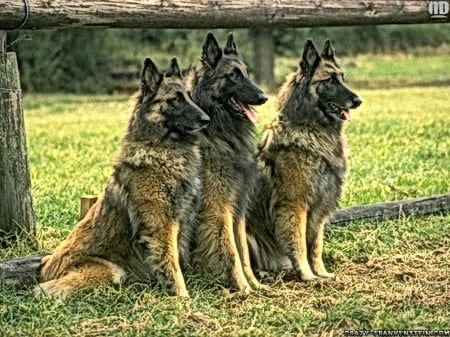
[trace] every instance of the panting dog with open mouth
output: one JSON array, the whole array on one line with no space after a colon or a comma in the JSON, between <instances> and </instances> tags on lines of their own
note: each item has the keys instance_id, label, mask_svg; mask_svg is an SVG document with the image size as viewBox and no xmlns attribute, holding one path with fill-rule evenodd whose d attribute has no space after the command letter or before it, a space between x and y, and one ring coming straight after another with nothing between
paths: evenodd
<instances>
[{"instance_id":1,"label":"panting dog with open mouth","mask_svg":"<svg viewBox=\"0 0 450 337\"><path fill-rule=\"evenodd\" d=\"M322 259L324 228L339 202L343 187L346 169L346 144L344 134L344 121L351 120L350 110L358 107L363 101L344 83L344 75L335 59L334 49L330 41L326 41L322 54L318 53L311 40L307 40L298 70L288 77L279 94L278 116L276 120L267 126L259 146L258 158L262 168L258 188L247 219L249 244L253 268L257 271L279 271L290 268L300 280L309 280L319 277L328 277L333 276L326 269Z\"/></svg>"},{"instance_id":2,"label":"panting dog with open mouth","mask_svg":"<svg viewBox=\"0 0 450 337\"><path fill-rule=\"evenodd\" d=\"M267 98L261 89L250 79L247 68L238 53L233 35L229 35L225 48L221 49L213 34L209 33L204 44L200 65L189 74L193 101L210 116L211 122L201 133L200 145L203 162L203 191L194 254L194 260L222 278L231 288L246 293L261 286L251 270L247 243L245 219L248 205L254 190L257 175L256 146L254 141L256 114L252 106L265 103Z\"/></svg>"}]
</instances>

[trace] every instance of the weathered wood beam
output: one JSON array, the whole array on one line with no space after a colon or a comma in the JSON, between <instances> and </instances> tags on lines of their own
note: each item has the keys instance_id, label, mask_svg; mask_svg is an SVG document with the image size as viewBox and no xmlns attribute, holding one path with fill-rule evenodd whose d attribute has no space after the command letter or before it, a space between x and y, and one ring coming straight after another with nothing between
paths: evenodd
<instances>
[{"instance_id":1,"label":"weathered wood beam","mask_svg":"<svg viewBox=\"0 0 450 337\"><path fill-rule=\"evenodd\" d=\"M8 286L19 286L35 282L38 282L39 278L40 262L42 258L45 254L36 255L7 260L0 261L0 282Z\"/></svg>"},{"instance_id":2,"label":"weathered wood beam","mask_svg":"<svg viewBox=\"0 0 450 337\"><path fill-rule=\"evenodd\" d=\"M435 195L427 197L383 203L372 204L357 206L341 209L336 211L330 223L334 225L342 226L347 224L352 221L380 221L392 219L397 219L403 216L416 215L424 215L442 212L450 212L450 194L443 194L441 195Z\"/></svg>"},{"instance_id":3,"label":"weathered wood beam","mask_svg":"<svg viewBox=\"0 0 450 337\"><path fill-rule=\"evenodd\" d=\"M111 0L107 1L91 0L29 0L29 17L23 27L29 29L42 28L109 27L134 28L233 28L260 27L288 27L360 25L448 22L447 18L433 19L429 12L429 2L421 0L367 0L363 1L345 0L151 0ZM23 1L13 0L2 0L0 15L0 29L15 29L23 23L26 13Z\"/></svg>"}]
</instances>

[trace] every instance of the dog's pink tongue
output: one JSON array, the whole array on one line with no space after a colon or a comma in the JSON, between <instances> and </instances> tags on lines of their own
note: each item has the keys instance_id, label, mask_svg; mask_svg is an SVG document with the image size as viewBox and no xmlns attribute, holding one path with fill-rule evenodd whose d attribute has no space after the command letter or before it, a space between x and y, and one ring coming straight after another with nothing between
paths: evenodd
<instances>
[{"instance_id":1,"label":"dog's pink tongue","mask_svg":"<svg viewBox=\"0 0 450 337\"><path fill-rule=\"evenodd\" d=\"M245 111L246 115L251 122L255 124L257 123L258 119L256 115L256 113L254 109L250 106L242 103L239 103L242 109Z\"/></svg>"},{"instance_id":2,"label":"dog's pink tongue","mask_svg":"<svg viewBox=\"0 0 450 337\"><path fill-rule=\"evenodd\" d=\"M352 118L349 110L345 109L343 109L342 112L345 118L345 120L350 121L352 120Z\"/></svg>"}]
</instances>

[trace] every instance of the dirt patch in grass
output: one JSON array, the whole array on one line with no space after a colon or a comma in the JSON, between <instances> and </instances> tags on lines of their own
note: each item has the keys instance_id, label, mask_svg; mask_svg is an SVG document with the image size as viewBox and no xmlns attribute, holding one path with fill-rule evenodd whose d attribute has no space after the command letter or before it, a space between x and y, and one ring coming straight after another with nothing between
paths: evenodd
<instances>
[{"instance_id":1,"label":"dirt patch in grass","mask_svg":"<svg viewBox=\"0 0 450 337\"><path fill-rule=\"evenodd\" d=\"M322 310L327 309L356 295L364 296L365 300L374 305L378 304L395 308L401 308L417 304L430 308L450 305L450 248L442 246L427 252L422 252L412 255L399 255L373 258L365 256L352 260L334 260L336 278L325 280L320 279L307 283L295 281L292 275L286 275L283 279L277 278L272 285L277 295L283 298L295 297L300 299L305 306Z\"/></svg>"}]
</instances>

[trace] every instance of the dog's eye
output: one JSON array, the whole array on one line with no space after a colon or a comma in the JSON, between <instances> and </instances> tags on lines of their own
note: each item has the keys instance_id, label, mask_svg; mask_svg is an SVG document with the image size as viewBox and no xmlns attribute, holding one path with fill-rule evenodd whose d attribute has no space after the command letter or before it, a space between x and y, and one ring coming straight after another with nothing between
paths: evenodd
<instances>
[{"instance_id":1,"label":"dog's eye","mask_svg":"<svg viewBox=\"0 0 450 337\"><path fill-rule=\"evenodd\" d=\"M328 82L333 84L337 82L337 79L335 75L333 75L327 79Z\"/></svg>"},{"instance_id":2,"label":"dog's eye","mask_svg":"<svg viewBox=\"0 0 450 337\"><path fill-rule=\"evenodd\" d=\"M182 93L177 93L174 97L169 99L168 101L172 104L179 103L183 103L185 101L184 97Z\"/></svg>"},{"instance_id":3,"label":"dog's eye","mask_svg":"<svg viewBox=\"0 0 450 337\"><path fill-rule=\"evenodd\" d=\"M184 102L185 99L182 93L178 92L176 96L176 101L180 103L183 102Z\"/></svg>"},{"instance_id":4,"label":"dog's eye","mask_svg":"<svg viewBox=\"0 0 450 337\"><path fill-rule=\"evenodd\" d=\"M239 71L237 70L235 70L229 75L230 79L234 80L238 80L241 75Z\"/></svg>"}]
</instances>

